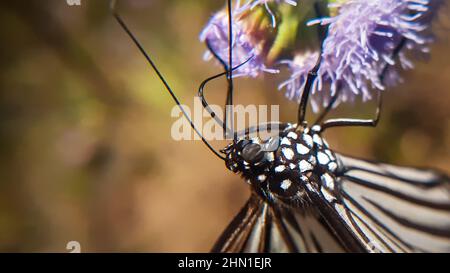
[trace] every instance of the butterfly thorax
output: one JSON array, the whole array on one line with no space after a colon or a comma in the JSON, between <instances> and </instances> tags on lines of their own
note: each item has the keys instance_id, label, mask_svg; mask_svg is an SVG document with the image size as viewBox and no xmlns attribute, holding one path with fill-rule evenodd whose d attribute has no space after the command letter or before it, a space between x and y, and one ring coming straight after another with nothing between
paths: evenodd
<instances>
[{"instance_id":1,"label":"butterfly thorax","mask_svg":"<svg viewBox=\"0 0 450 273\"><path fill-rule=\"evenodd\" d=\"M280 201L290 206L304 206L309 203L308 192L315 191L320 191L324 197L330 200L335 198L334 180L338 165L336 157L320 134L320 126L298 128L294 125L290 125L277 136L263 141L259 138L241 139L227 146L223 151L226 155L226 167L236 173L240 173L259 195L271 202Z\"/></svg>"}]
</instances>

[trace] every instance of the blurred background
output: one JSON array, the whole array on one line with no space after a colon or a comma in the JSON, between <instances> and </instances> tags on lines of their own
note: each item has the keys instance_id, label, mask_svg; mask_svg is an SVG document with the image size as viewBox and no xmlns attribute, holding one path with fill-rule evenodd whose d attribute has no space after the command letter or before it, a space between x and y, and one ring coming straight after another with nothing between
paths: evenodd
<instances>
[{"instance_id":1,"label":"blurred background","mask_svg":"<svg viewBox=\"0 0 450 273\"><path fill-rule=\"evenodd\" d=\"M69 6L65 0L2 1L0 11L0 32L3 48L0 52L0 252L65 252L68 241L80 241L82 252L206 252L250 194L247 186L237 175L233 175L200 141L173 141L170 132L174 120L170 115L173 102L135 47L109 14L107 1L81 0L81 6ZM437 168L450 173L450 34L449 7L444 7L435 29L437 39L430 56L419 61L415 70L403 73L405 83L387 92L381 122L377 129L359 128L333 129L326 133L327 140L334 149L346 154L393 163ZM217 65L201 61L205 46L198 41L198 35L211 14L223 6L223 1L165 0L131 0L120 4L121 14L155 60L183 102L189 106L200 82L207 77L221 71ZM280 104L281 121L296 121L296 104L286 100L271 76L264 79L236 81L236 102L243 104ZM360 104L341 106L333 115L344 117L370 117L374 111L374 103ZM211 85L208 92L211 102L223 104L225 83L219 80ZM212 143L219 148L226 143Z\"/></svg>"}]
</instances>

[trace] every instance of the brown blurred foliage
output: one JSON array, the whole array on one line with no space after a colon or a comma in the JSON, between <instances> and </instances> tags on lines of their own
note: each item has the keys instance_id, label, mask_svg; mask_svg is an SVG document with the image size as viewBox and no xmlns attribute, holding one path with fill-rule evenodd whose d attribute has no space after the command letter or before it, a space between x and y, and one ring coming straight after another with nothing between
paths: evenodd
<instances>
[{"instance_id":1,"label":"brown blurred foliage","mask_svg":"<svg viewBox=\"0 0 450 273\"><path fill-rule=\"evenodd\" d=\"M175 142L170 135L172 102L142 57L108 12L107 1L81 1L82 6L69 6L62 0L36 1L2 1L0 11L0 34L3 38L0 59L1 78L0 111L0 251L46 251L65 252L66 243L73 240L81 242L82 251L134 251L143 252L208 251L216 238L250 193L245 184L238 176L232 174L198 141ZM418 63L416 70L404 73L405 83L386 92L381 124L375 129L351 128L330 130L326 136L333 148L344 153L394 163L438 168L450 172L450 100L449 8L445 7L436 29L437 41L429 58ZM199 83L207 77L220 71L219 67L201 60L205 47L198 40L198 34L210 15L221 6L222 1L166 0L134 0L120 6L123 16L163 71L181 99L190 106ZM236 100L240 103L281 104L282 120L295 122L296 106L276 90L276 84L268 77L261 80L240 80L236 82ZM366 117L373 113L373 104L344 105L335 111L335 115ZM223 80L211 85L209 93L213 101L222 102L225 88Z\"/></svg>"}]
</instances>

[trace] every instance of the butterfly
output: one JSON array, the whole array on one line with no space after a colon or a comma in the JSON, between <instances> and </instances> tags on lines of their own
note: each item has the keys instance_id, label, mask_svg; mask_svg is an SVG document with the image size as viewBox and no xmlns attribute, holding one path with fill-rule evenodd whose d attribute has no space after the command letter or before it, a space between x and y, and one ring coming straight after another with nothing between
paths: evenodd
<instances>
[{"instance_id":1,"label":"butterfly","mask_svg":"<svg viewBox=\"0 0 450 273\"><path fill-rule=\"evenodd\" d=\"M212 252L450 252L450 178L445 174L434 170L403 167L360 159L338 153L329 147L322 135L326 129L341 126L376 126L379 120L381 105L381 93L378 93L378 106L376 118L367 120L351 119L330 119L323 121L338 98L339 92L334 95L316 122L309 126L305 119L310 90L321 62L320 57L308 76L300 102L297 123L284 123L276 124L279 129L278 135L263 140L257 137L249 137L251 128L240 134L234 134L232 143L220 151L216 151L201 134L184 110L176 96L153 61L113 7L113 15L144 56L196 132L211 151L225 162L226 167L233 172L241 175L250 186L250 197L213 246ZM208 46L210 50L226 71L204 80L199 89L199 94L206 110L227 130L226 121L222 122L208 106L204 93L204 86L212 80L225 75L228 81L227 105L233 105L233 70L246 63L231 68ZM232 37L231 1L228 0L229 37ZM229 64L232 59L232 39L229 39ZM400 42L393 54L397 54L405 42ZM386 70L379 76L382 81ZM260 126L266 129L272 126Z\"/></svg>"}]
</instances>

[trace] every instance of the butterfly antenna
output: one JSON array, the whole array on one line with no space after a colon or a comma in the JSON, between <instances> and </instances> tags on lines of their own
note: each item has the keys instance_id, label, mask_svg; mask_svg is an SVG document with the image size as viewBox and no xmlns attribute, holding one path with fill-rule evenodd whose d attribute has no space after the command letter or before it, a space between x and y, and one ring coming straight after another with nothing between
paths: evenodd
<instances>
[{"instance_id":1,"label":"butterfly antenna","mask_svg":"<svg viewBox=\"0 0 450 273\"><path fill-rule=\"evenodd\" d=\"M226 72L222 72L206 79L200 84L198 92L198 95L201 99L202 104L204 108L217 123L224 128L224 136L226 136L225 131L225 130L229 130L226 132L231 132L231 129L227 127L225 123L221 120L211 108L206 100L204 92L205 92L205 86L211 81L223 76L227 76L228 74L228 70L224 71ZM208 48L212 53L222 64L222 65L226 66L225 62L220 58L212 48L210 45L208 40L207 39L206 44ZM232 68L233 71L239 68L249 62L253 57L252 55L251 57L244 62L235 67Z\"/></svg>"},{"instance_id":2,"label":"butterfly antenna","mask_svg":"<svg viewBox=\"0 0 450 273\"><path fill-rule=\"evenodd\" d=\"M300 100L298 111L297 128L302 127L306 119L306 111L309 99L310 94L314 83L317 77L317 74L321 64L322 58L323 48L323 44L327 35L328 31L328 26L323 27L320 23L318 26L318 36L320 43L320 50L318 59L315 65L308 73L306 81ZM317 3L315 3L314 6L315 11L318 17L322 17L323 16L320 5Z\"/></svg>"},{"instance_id":3,"label":"butterfly antenna","mask_svg":"<svg viewBox=\"0 0 450 273\"><path fill-rule=\"evenodd\" d=\"M303 126L304 122L305 122L306 110L308 104L309 98L311 92L312 86L317 77L317 73L321 63L322 57L322 53L321 51L318 59L315 65L308 73L308 74L304 88L302 94L298 110L298 121L297 126Z\"/></svg>"},{"instance_id":4,"label":"butterfly antenna","mask_svg":"<svg viewBox=\"0 0 450 273\"><path fill-rule=\"evenodd\" d=\"M225 105L225 109L224 122L221 123L215 116L215 113L212 112L201 94L203 105L210 114L218 123L222 125L224 137L228 137L230 131L234 129L234 123L233 92L234 88L233 79L233 70L248 62L253 56L251 57L243 63L234 68L232 62L232 51L233 41L232 37L233 33L232 26L232 22L233 18L232 13L232 0L227 0L228 26L228 33L229 37L228 44L228 64L218 55L212 47L208 40L206 40L206 44L208 49L224 68L225 72L209 78L202 83L199 90L199 94L203 92L203 88L206 83L213 79L217 78L221 76L226 75L227 79L227 92ZM233 133L233 142L236 143L237 139L236 134ZM228 119L231 123L232 126L228 127ZM230 113L228 110L231 110L231 116L229 119Z\"/></svg>"},{"instance_id":5,"label":"butterfly antenna","mask_svg":"<svg viewBox=\"0 0 450 273\"><path fill-rule=\"evenodd\" d=\"M211 146L208 142L203 136L201 132L197 128L187 113L179 100L176 96L172 89L159 70L149 55L144 49L139 41L129 29L124 21L118 13L116 9L116 0L111 0L110 5L110 9L112 14L119 24L131 39L138 48L159 78L163 84L165 88L169 93L174 101L181 111L186 119L188 120L192 128L201 139L208 148L218 157L223 160L226 158L223 156Z\"/></svg>"},{"instance_id":6,"label":"butterfly antenna","mask_svg":"<svg viewBox=\"0 0 450 273\"><path fill-rule=\"evenodd\" d=\"M228 69L233 67L232 59L233 33L233 27L232 0L227 0L228 17L228 21L229 43L229 50L228 48L229 54L229 67L224 66L225 70L228 71L228 76L227 78L228 82L228 86L226 102L225 108L224 125L224 129L228 128L227 127L227 123L228 115L231 114L230 121L231 125L230 127L234 130L234 114L233 93L234 89L233 76L233 69ZM237 135L233 134L233 142L236 143L236 136ZM228 109L229 107L232 113L228 113Z\"/></svg>"}]
</instances>

